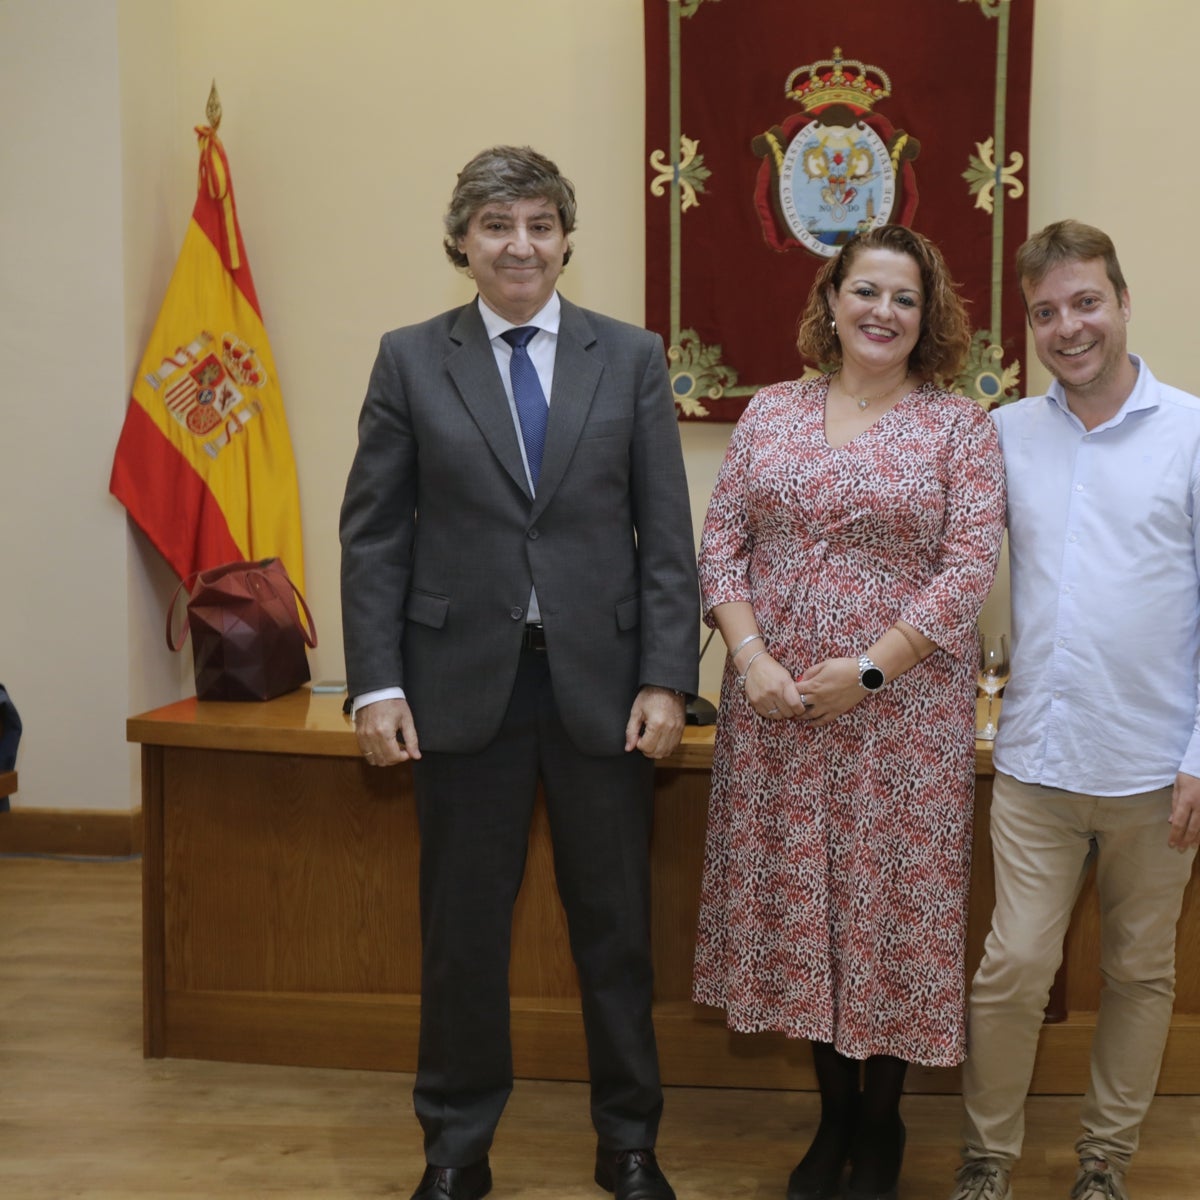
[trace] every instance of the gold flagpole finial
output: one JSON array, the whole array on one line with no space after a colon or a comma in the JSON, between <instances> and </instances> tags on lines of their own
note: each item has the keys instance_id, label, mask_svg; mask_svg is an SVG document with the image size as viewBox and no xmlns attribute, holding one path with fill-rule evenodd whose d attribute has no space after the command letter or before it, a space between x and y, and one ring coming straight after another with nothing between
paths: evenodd
<instances>
[{"instance_id":1,"label":"gold flagpole finial","mask_svg":"<svg viewBox=\"0 0 1200 1200\"><path fill-rule=\"evenodd\" d=\"M206 106L206 117L214 133L217 131L222 115L222 109L214 78Z\"/></svg>"}]
</instances>

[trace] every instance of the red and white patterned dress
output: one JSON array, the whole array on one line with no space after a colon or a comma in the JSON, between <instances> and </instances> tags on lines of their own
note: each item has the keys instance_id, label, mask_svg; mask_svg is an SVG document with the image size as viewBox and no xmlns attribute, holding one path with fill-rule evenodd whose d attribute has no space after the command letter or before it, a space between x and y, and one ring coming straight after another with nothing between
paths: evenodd
<instances>
[{"instance_id":1,"label":"red and white patterned dress","mask_svg":"<svg viewBox=\"0 0 1200 1200\"><path fill-rule=\"evenodd\" d=\"M717 727L694 980L695 1000L725 1008L729 1027L829 1042L852 1059L883 1053L926 1065L956 1065L965 1055L964 952L973 807L977 616L992 583L1004 519L1004 470L992 422L976 403L926 383L904 398L864 433L838 449L828 446L823 425L828 376L766 387L754 397L735 430L708 509L699 558L705 613L725 602L750 601L773 656L796 675L825 658L858 655L901 618L939 646L939 650L825 727L759 718L748 704L727 658Z\"/></svg>"}]
</instances>

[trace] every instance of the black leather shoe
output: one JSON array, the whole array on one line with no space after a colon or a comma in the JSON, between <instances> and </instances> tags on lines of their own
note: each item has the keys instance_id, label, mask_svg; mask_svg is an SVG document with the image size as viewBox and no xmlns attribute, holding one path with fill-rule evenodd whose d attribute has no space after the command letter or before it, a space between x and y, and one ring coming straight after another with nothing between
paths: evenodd
<instances>
[{"instance_id":1,"label":"black leather shoe","mask_svg":"<svg viewBox=\"0 0 1200 1200\"><path fill-rule=\"evenodd\" d=\"M898 1121L898 1128L892 1155L894 1162L890 1163L892 1180L890 1186L863 1185L856 1178L859 1172L859 1160L852 1158L854 1168L847 1182L844 1200L898 1200L898 1180L903 1160L906 1137L906 1129L902 1121ZM879 1165L873 1163L873 1173L878 1173Z\"/></svg>"},{"instance_id":2,"label":"black leather shoe","mask_svg":"<svg viewBox=\"0 0 1200 1200\"><path fill-rule=\"evenodd\" d=\"M418 1187L410 1200L480 1200L492 1190L492 1178L487 1157L466 1167L439 1167L428 1164Z\"/></svg>"},{"instance_id":3,"label":"black leather shoe","mask_svg":"<svg viewBox=\"0 0 1200 1200\"><path fill-rule=\"evenodd\" d=\"M785 1200L842 1200L842 1176L844 1169L844 1163L838 1165L835 1173L831 1170L827 1177L815 1181L800 1177L800 1167L795 1168L789 1178Z\"/></svg>"},{"instance_id":4,"label":"black leather shoe","mask_svg":"<svg viewBox=\"0 0 1200 1200\"><path fill-rule=\"evenodd\" d=\"M650 1149L610 1150L598 1148L594 1178L599 1186L615 1194L615 1200L676 1200L675 1193L658 1166L654 1152Z\"/></svg>"},{"instance_id":5,"label":"black leather shoe","mask_svg":"<svg viewBox=\"0 0 1200 1200\"><path fill-rule=\"evenodd\" d=\"M839 1117L832 1113L823 1115L812 1144L789 1177L785 1200L842 1200L842 1180L850 1154L854 1117L858 1107L855 1103Z\"/></svg>"}]
</instances>

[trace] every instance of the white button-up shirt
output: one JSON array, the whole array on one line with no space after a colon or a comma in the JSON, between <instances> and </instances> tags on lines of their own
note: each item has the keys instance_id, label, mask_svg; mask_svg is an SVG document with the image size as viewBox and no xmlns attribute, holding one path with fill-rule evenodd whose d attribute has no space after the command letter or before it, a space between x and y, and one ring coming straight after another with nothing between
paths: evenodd
<instances>
[{"instance_id":1,"label":"white button-up shirt","mask_svg":"<svg viewBox=\"0 0 1200 1200\"><path fill-rule=\"evenodd\" d=\"M1096 795L1130 795L1169 785L1180 771L1200 777L1197 660L1200 649L1200 532L1200 399L1158 382L1144 363L1130 356L1139 373L1134 390L1114 418L1089 431L1070 410L1057 381L1047 395L1027 398L993 412L1006 466L1013 625L1012 679L1006 690L994 758L996 768L1025 782Z\"/></svg>"}]
</instances>

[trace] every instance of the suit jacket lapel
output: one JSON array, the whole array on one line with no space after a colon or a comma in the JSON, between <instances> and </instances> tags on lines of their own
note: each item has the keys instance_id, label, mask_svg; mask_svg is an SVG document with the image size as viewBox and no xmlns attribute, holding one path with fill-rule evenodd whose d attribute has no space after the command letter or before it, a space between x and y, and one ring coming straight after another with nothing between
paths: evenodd
<instances>
[{"instance_id":1,"label":"suit jacket lapel","mask_svg":"<svg viewBox=\"0 0 1200 1200\"><path fill-rule=\"evenodd\" d=\"M452 348L446 360L447 369L466 407L498 460L526 495L530 494L520 447L508 402L497 368L495 357L475 300L462 309L451 330Z\"/></svg>"},{"instance_id":2,"label":"suit jacket lapel","mask_svg":"<svg viewBox=\"0 0 1200 1200\"><path fill-rule=\"evenodd\" d=\"M535 517L543 510L562 480L589 412L604 366L592 350L597 340L590 325L581 310L563 298L544 453L533 513Z\"/></svg>"}]
</instances>

